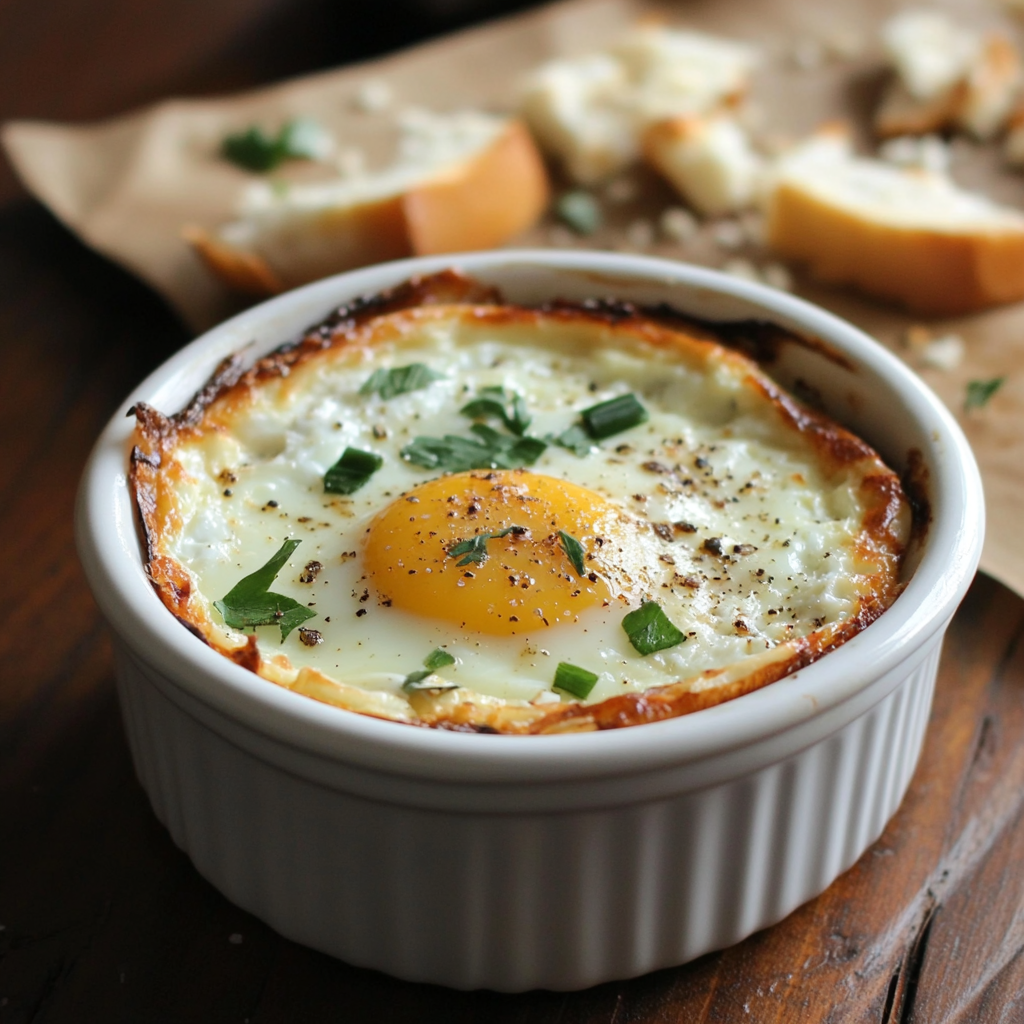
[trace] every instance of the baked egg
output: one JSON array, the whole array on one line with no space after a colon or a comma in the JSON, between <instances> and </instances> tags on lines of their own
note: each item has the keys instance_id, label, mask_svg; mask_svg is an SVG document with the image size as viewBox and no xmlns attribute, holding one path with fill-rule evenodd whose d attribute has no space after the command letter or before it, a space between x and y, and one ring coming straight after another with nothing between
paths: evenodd
<instances>
[{"instance_id":1,"label":"baked egg","mask_svg":"<svg viewBox=\"0 0 1024 1024\"><path fill-rule=\"evenodd\" d=\"M345 709L411 724L482 731L549 733L638 724L701 709L767 684L819 657L863 628L895 600L912 517L897 476L867 444L781 390L754 362L672 311L647 312L619 302L520 308L455 272L445 272L338 310L295 342L245 368L240 358L228 361L186 409L170 417L141 404L130 469L153 585L168 608L210 645L269 681Z\"/></svg>"}]
</instances>

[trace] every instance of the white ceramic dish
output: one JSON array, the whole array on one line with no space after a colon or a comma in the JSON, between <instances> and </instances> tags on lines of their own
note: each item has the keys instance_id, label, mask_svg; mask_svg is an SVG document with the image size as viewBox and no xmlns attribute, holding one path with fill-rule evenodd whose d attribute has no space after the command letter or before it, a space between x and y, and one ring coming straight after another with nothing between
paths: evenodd
<instances>
[{"instance_id":1,"label":"white ceramic dish","mask_svg":"<svg viewBox=\"0 0 1024 1024\"><path fill-rule=\"evenodd\" d=\"M177 354L136 389L102 435L84 476L77 509L77 543L92 589L116 636L118 690L136 769L158 816L206 879L284 935L353 963L411 979L470 989L579 988L684 962L775 922L824 889L878 837L907 788L922 745L944 630L971 580L980 554L984 517L980 478L965 439L944 407L905 366L855 328L793 297L703 269L641 257L570 252L501 252L397 262L331 278L272 300L216 328ZM500 287L511 301L614 296L649 303L664 301L705 318L765 318L827 343L849 366L797 344L786 345L769 372L818 390L831 414L875 445L895 468L906 468L910 451L921 452L932 516L905 591L883 617L826 658L762 690L694 715L610 732L540 737L473 735L420 729L348 713L277 687L227 661L181 627L160 603L145 577L125 477L132 423L124 413L138 399L169 412L181 408L225 355L249 345L255 358L288 339L345 300L451 264Z\"/></svg>"}]
</instances>

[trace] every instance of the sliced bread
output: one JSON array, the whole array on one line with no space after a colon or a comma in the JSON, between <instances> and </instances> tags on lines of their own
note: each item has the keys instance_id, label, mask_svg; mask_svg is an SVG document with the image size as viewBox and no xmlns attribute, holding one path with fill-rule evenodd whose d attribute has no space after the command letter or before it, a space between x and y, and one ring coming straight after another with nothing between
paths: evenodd
<instances>
[{"instance_id":1,"label":"sliced bread","mask_svg":"<svg viewBox=\"0 0 1024 1024\"><path fill-rule=\"evenodd\" d=\"M880 161L853 157L839 147L812 143L779 159L766 198L767 244L781 256L806 263L815 276L827 282L852 285L873 296L894 301L922 314L956 315L1024 298L1024 214L960 189L946 176L918 169L898 168Z\"/></svg>"},{"instance_id":2,"label":"sliced bread","mask_svg":"<svg viewBox=\"0 0 1024 1024\"><path fill-rule=\"evenodd\" d=\"M243 197L237 219L212 230L189 225L183 234L210 269L234 290L256 295L271 294L336 272L393 258L496 247L533 224L548 206L549 188L543 161L524 124L520 120L494 117L474 112L440 115L420 113L407 125L394 163L382 171L281 188L262 181L252 184Z\"/></svg>"}]
</instances>

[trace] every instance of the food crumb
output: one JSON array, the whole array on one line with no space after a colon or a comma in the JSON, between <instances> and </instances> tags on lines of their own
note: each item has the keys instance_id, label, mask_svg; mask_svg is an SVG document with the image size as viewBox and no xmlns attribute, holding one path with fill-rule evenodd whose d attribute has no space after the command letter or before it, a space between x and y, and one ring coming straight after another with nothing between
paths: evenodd
<instances>
[{"instance_id":1,"label":"food crumb","mask_svg":"<svg viewBox=\"0 0 1024 1024\"><path fill-rule=\"evenodd\" d=\"M760 276L756 267L751 260L740 257L736 257L726 260L722 267L723 272L731 276L744 280L755 282L760 282Z\"/></svg>"},{"instance_id":2,"label":"food crumb","mask_svg":"<svg viewBox=\"0 0 1024 1024\"><path fill-rule=\"evenodd\" d=\"M669 240L679 243L684 243L693 239L699 231L699 223L695 216L687 210L681 207L671 207L662 212L658 223L661 234Z\"/></svg>"},{"instance_id":3,"label":"food crumb","mask_svg":"<svg viewBox=\"0 0 1024 1024\"><path fill-rule=\"evenodd\" d=\"M965 351L965 346L962 338L958 335L950 333L934 339L925 346L921 354L921 360L925 366L946 372L954 370L962 363Z\"/></svg>"},{"instance_id":4,"label":"food crumb","mask_svg":"<svg viewBox=\"0 0 1024 1024\"><path fill-rule=\"evenodd\" d=\"M747 234L739 220L727 219L718 222L713 229L713 238L718 245L726 249L737 249L744 245L747 240Z\"/></svg>"},{"instance_id":5,"label":"food crumb","mask_svg":"<svg viewBox=\"0 0 1024 1024\"><path fill-rule=\"evenodd\" d=\"M379 113L389 108L392 104L394 98L393 91L386 81L372 78L361 85L354 98L354 104L358 110L367 113Z\"/></svg>"}]
</instances>

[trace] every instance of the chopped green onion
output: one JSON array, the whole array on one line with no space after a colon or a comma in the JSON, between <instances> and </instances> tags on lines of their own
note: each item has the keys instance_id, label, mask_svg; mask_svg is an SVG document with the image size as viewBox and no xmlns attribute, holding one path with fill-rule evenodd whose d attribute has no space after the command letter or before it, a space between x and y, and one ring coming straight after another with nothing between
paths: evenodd
<instances>
[{"instance_id":1,"label":"chopped green onion","mask_svg":"<svg viewBox=\"0 0 1024 1024\"><path fill-rule=\"evenodd\" d=\"M533 464L547 448L546 441L528 436L520 438L500 434L484 424L478 423L469 428L477 437L467 438L447 434L443 438L417 437L400 451L402 458L421 467L451 472L460 472L475 469L514 469Z\"/></svg>"},{"instance_id":2,"label":"chopped green onion","mask_svg":"<svg viewBox=\"0 0 1024 1024\"><path fill-rule=\"evenodd\" d=\"M444 375L433 370L421 363L415 363L407 366L389 369L378 368L359 389L359 394L366 395L377 393L384 400L388 400L398 395L423 389L435 381L443 379Z\"/></svg>"},{"instance_id":3,"label":"chopped green onion","mask_svg":"<svg viewBox=\"0 0 1024 1024\"><path fill-rule=\"evenodd\" d=\"M507 408L505 390L500 387L483 388L480 396L466 404L459 412L463 415L476 419L498 418L509 431L517 436L522 437L532 421L522 396L514 392L511 401L511 411Z\"/></svg>"},{"instance_id":4,"label":"chopped green onion","mask_svg":"<svg viewBox=\"0 0 1024 1024\"><path fill-rule=\"evenodd\" d=\"M556 215L576 233L582 235L592 234L601 227L603 218L599 203L592 194L584 190L572 190L559 197L555 207Z\"/></svg>"},{"instance_id":5,"label":"chopped green onion","mask_svg":"<svg viewBox=\"0 0 1024 1024\"><path fill-rule=\"evenodd\" d=\"M352 494L364 485L383 463L383 458L377 454L347 447L337 462L328 469L324 477L324 490L329 493Z\"/></svg>"},{"instance_id":6,"label":"chopped green onion","mask_svg":"<svg viewBox=\"0 0 1024 1024\"><path fill-rule=\"evenodd\" d=\"M685 636L667 617L659 605L652 601L646 601L637 609L627 614L622 621L622 625L632 645L642 656L673 647L684 641Z\"/></svg>"},{"instance_id":7,"label":"chopped green onion","mask_svg":"<svg viewBox=\"0 0 1024 1024\"><path fill-rule=\"evenodd\" d=\"M450 557L465 556L457 562L458 567L470 564L482 564L488 559L487 542L491 539L502 538L510 534L520 535L528 532L527 528L519 526L510 526L495 532L478 534L451 547L447 552Z\"/></svg>"},{"instance_id":8,"label":"chopped green onion","mask_svg":"<svg viewBox=\"0 0 1024 1024\"><path fill-rule=\"evenodd\" d=\"M599 677L599 675L566 662L560 662L557 666L553 684L554 688L562 690L580 699L585 699L591 692Z\"/></svg>"},{"instance_id":9,"label":"chopped green onion","mask_svg":"<svg viewBox=\"0 0 1024 1024\"><path fill-rule=\"evenodd\" d=\"M585 552L581 543L565 531L558 531L558 535L561 540L564 551L572 564L577 574L582 577L586 574L584 563L584 558Z\"/></svg>"},{"instance_id":10,"label":"chopped green onion","mask_svg":"<svg viewBox=\"0 0 1024 1024\"><path fill-rule=\"evenodd\" d=\"M291 598L269 592L269 588L301 540L289 539L284 542L279 550L261 567L241 580L222 599L212 602L228 626L237 629L245 629L263 625L280 625L282 643L294 628L315 615L315 612Z\"/></svg>"},{"instance_id":11,"label":"chopped green onion","mask_svg":"<svg viewBox=\"0 0 1024 1024\"><path fill-rule=\"evenodd\" d=\"M969 411L976 409L983 408L997 391L1005 384L1007 378L1003 376L987 380L971 380L967 385L964 403L964 410Z\"/></svg>"},{"instance_id":12,"label":"chopped green onion","mask_svg":"<svg viewBox=\"0 0 1024 1024\"><path fill-rule=\"evenodd\" d=\"M634 394L630 393L606 401L583 410L581 414L585 430L595 440L603 439L644 423L649 419L647 411Z\"/></svg>"}]
</instances>

